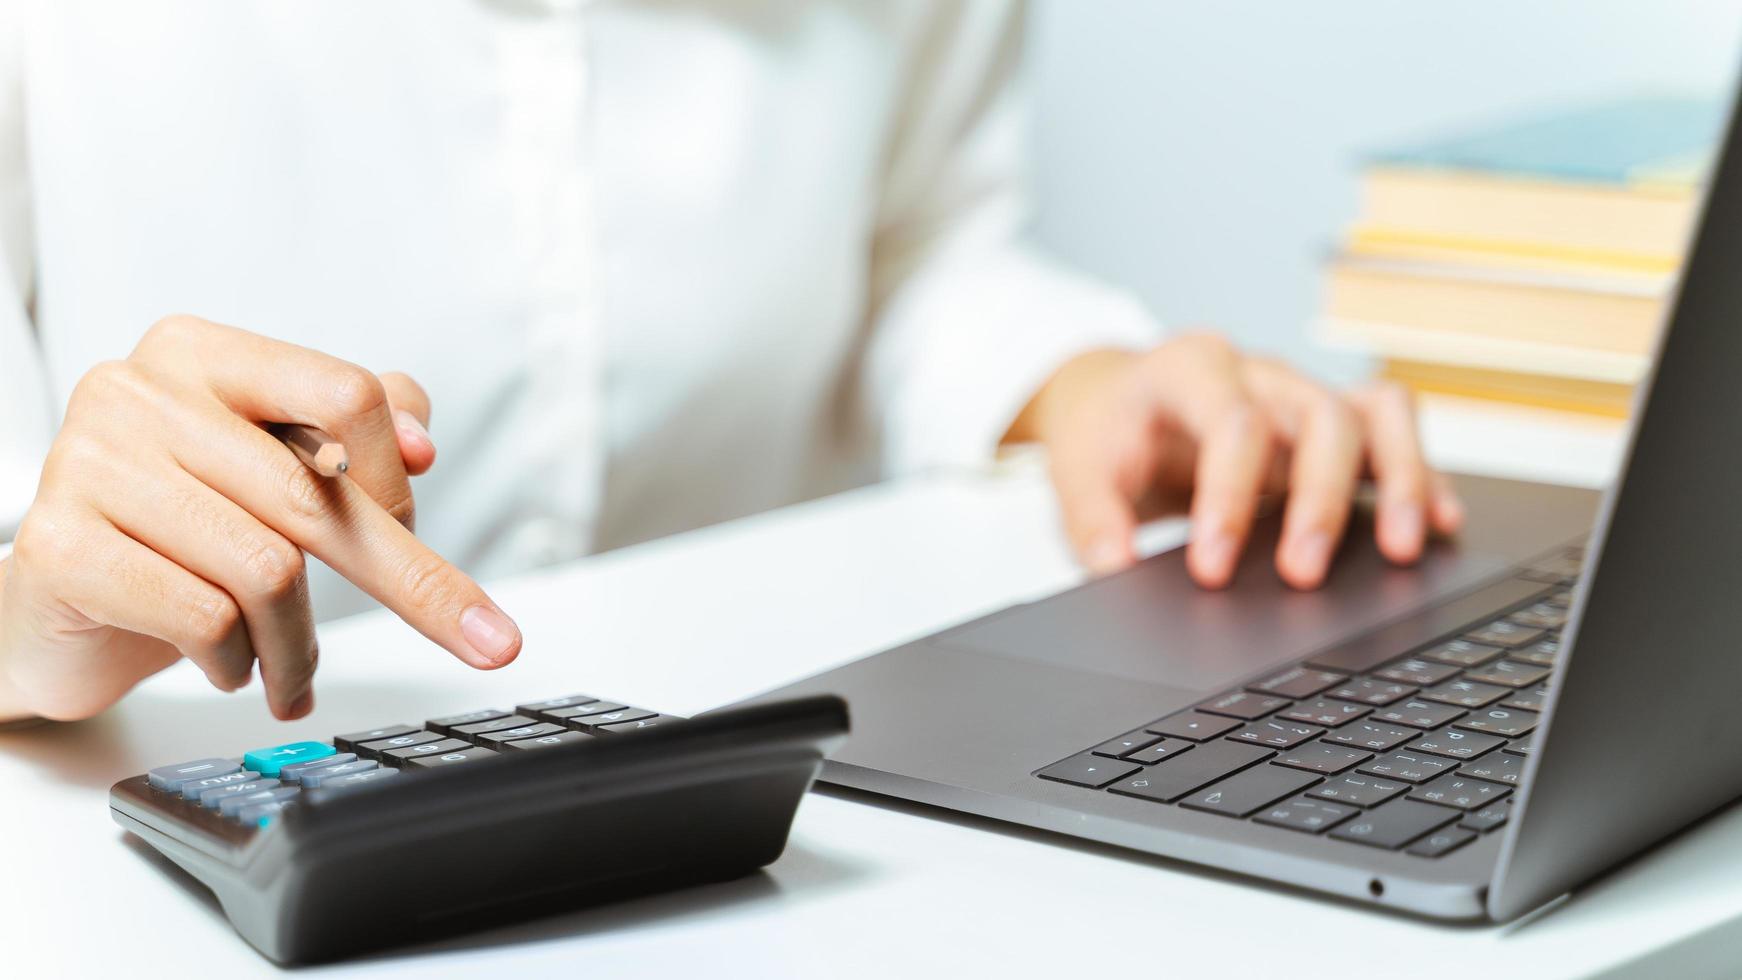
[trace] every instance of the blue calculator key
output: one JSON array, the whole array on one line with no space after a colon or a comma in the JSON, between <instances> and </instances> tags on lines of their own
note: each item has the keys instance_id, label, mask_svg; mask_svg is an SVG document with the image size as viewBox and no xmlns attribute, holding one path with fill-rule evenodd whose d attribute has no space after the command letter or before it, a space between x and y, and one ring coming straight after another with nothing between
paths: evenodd
<instances>
[{"instance_id":1,"label":"blue calculator key","mask_svg":"<svg viewBox=\"0 0 1742 980\"><path fill-rule=\"evenodd\" d=\"M252 780L207 788L198 795L197 801L201 806L212 809L218 808L220 800L225 797L255 792L277 786L276 781L262 779L256 776Z\"/></svg>"},{"instance_id":2,"label":"blue calculator key","mask_svg":"<svg viewBox=\"0 0 1742 980\"><path fill-rule=\"evenodd\" d=\"M263 803L280 801L295 798L301 791L297 788L274 784L266 788L250 793L242 793L220 799L218 807L219 812L225 816L234 816L245 807Z\"/></svg>"},{"instance_id":3,"label":"blue calculator key","mask_svg":"<svg viewBox=\"0 0 1742 980\"><path fill-rule=\"evenodd\" d=\"M358 756L354 753L344 752L306 762L301 762L282 766L278 777L286 783L295 784L300 782L304 775L311 770L355 761Z\"/></svg>"},{"instance_id":4,"label":"blue calculator key","mask_svg":"<svg viewBox=\"0 0 1742 980\"><path fill-rule=\"evenodd\" d=\"M361 759L330 766L321 767L303 772L300 785L308 789L316 788L332 780L376 769L380 766L376 760Z\"/></svg>"},{"instance_id":5,"label":"blue calculator key","mask_svg":"<svg viewBox=\"0 0 1742 980\"><path fill-rule=\"evenodd\" d=\"M257 780L259 777L256 773L238 768L237 770L221 775L187 781L180 786L180 793L183 798L189 800L198 799L202 793L212 788Z\"/></svg>"},{"instance_id":6,"label":"blue calculator key","mask_svg":"<svg viewBox=\"0 0 1742 980\"><path fill-rule=\"evenodd\" d=\"M336 750L332 745L311 741L305 741L258 749L245 753L243 760L243 766L264 776L277 776L283 766L327 757L336 754Z\"/></svg>"},{"instance_id":7,"label":"blue calculator key","mask_svg":"<svg viewBox=\"0 0 1742 980\"><path fill-rule=\"evenodd\" d=\"M153 769L148 774L148 782L152 788L169 791L177 791L188 781L227 774L241 768L239 763L232 759L208 758Z\"/></svg>"}]
</instances>

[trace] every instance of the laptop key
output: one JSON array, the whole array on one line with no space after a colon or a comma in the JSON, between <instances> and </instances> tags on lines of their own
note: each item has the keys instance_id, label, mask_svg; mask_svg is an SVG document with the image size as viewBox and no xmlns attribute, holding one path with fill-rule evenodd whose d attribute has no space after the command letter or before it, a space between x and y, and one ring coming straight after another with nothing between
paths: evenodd
<instances>
[{"instance_id":1,"label":"laptop key","mask_svg":"<svg viewBox=\"0 0 1742 980\"><path fill-rule=\"evenodd\" d=\"M1569 610L1566 605L1544 601L1511 613L1506 619L1524 626L1546 629L1558 629L1564 626L1569 617Z\"/></svg>"},{"instance_id":2,"label":"laptop key","mask_svg":"<svg viewBox=\"0 0 1742 980\"><path fill-rule=\"evenodd\" d=\"M1165 802L1171 802L1227 776L1262 762L1275 754L1256 745L1224 740L1200 746L1142 771L1135 776L1115 783L1108 788L1109 792Z\"/></svg>"},{"instance_id":3,"label":"laptop key","mask_svg":"<svg viewBox=\"0 0 1742 980\"><path fill-rule=\"evenodd\" d=\"M1318 727L1274 719L1269 719L1255 722L1228 736L1231 739L1257 744L1273 748L1288 748L1321 734L1325 731Z\"/></svg>"},{"instance_id":4,"label":"laptop key","mask_svg":"<svg viewBox=\"0 0 1742 980\"><path fill-rule=\"evenodd\" d=\"M1389 666L1376 672L1376 676L1381 679L1419 686L1426 686L1438 683L1459 673L1459 668L1451 665L1431 662L1418 658L1409 658Z\"/></svg>"},{"instance_id":5,"label":"laptop key","mask_svg":"<svg viewBox=\"0 0 1742 980\"><path fill-rule=\"evenodd\" d=\"M1397 799L1380 806L1344 823L1330 832L1331 838L1387 849L1398 849L1427 834L1455 821L1459 813L1451 809L1406 799Z\"/></svg>"},{"instance_id":6,"label":"laptop key","mask_svg":"<svg viewBox=\"0 0 1742 980\"><path fill-rule=\"evenodd\" d=\"M1523 573L1521 577L1558 584L1570 584L1578 578L1582 569L1582 556L1574 553L1570 553L1550 559L1531 567Z\"/></svg>"},{"instance_id":7,"label":"laptop key","mask_svg":"<svg viewBox=\"0 0 1742 980\"><path fill-rule=\"evenodd\" d=\"M1503 706L1530 711L1541 711L1545 704L1547 696L1547 689L1544 685L1527 691L1513 692L1501 702Z\"/></svg>"},{"instance_id":8,"label":"laptop key","mask_svg":"<svg viewBox=\"0 0 1742 980\"><path fill-rule=\"evenodd\" d=\"M1458 763L1452 760L1431 755L1402 752L1395 752L1364 763L1358 771L1367 774L1419 784L1457 768Z\"/></svg>"},{"instance_id":9,"label":"laptop key","mask_svg":"<svg viewBox=\"0 0 1742 980\"><path fill-rule=\"evenodd\" d=\"M1108 759L1087 752L1055 763L1036 772L1040 778L1097 789L1134 773L1142 771L1140 765Z\"/></svg>"},{"instance_id":10,"label":"laptop key","mask_svg":"<svg viewBox=\"0 0 1742 980\"><path fill-rule=\"evenodd\" d=\"M1515 786L1521 782L1524 767L1525 757L1508 751L1489 754L1478 760L1470 762L1460 767L1460 773L1482 779Z\"/></svg>"},{"instance_id":11,"label":"laptop key","mask_svg":"<svg viewBox=\"0 0 1742 980\"><path fill-rule=\"evenodd\" d=\"M1537 713L1518 709L1492 707L1472 714L1456 723L1455 727L1507 737L1523 736L1533 731L1537 725L1540 717Z\"/></svg>"},{"instance_id":12,"label":"laptop key","mask_svg":"<svg viewBox=\"0 0 1742 980\"><path fill-rule=\"evenodd\" d=\"M1370 720L1425 729L1439 727L1466 714L1463 709L1440 703L1427 702L1417 699L1410 700L1376 711Z\"/></svg>"},{"instance_id":13,"label":"laptop key","mask_svg":"<svg viewBox=\"0 0 1742 980\"><path fill-rule=\"evenodd\" d=\"M1569 608L1572 600L1572 591L1569 589L1563 589L1549 594L1543 597L1542 601L1548 604L1558 606L1564 608Z\"/></svg>"},{"instance_id":14,"label":"laptop key","mask_svg":"<svg viewBox=\"0 0 1742 980\"><path fill-rule=\"evenodd\" d=\"M1357 702L1377 706L1385 706L1416 693L1418 689L1416 686L1378 680L1371 678L1358 678L1329 692L1327 696L1338 699Z\"/></svg>"},{"instance_id":15,"label":"laptop key","mask_svg":"<svg viewBox=\"0 0 1742 980\"><path fill-rule=\"evenodd\" d=\"M1254 822L1315 834L1320 833L1353 816L1360 811L1354 807L1334 803L1307 795L1301 795L1264 809L1253 817Z\"/></svg>"},{"instance_id":16,"label":"laptop key","mask_svg":"<svg viewBox=\"0 0 1742 980\"><path fill-rule=\"evenodd\" d=\"M1291 704L1290 699L1241 691L1236 691L1195 706L1196 710L1253 721Z\"/></svg>"},{"instance_id":17,"label":"laptop key","mask_svg":"<svg viewBox=\"0 0 1742 980\"><path fill-rule=\"evenodd\" d=\"M1418 787L1409 794L1410 799L1453 807L1463 810L1475 810L1504 798L1512 792L1510 787L1468 777L1461 771L1444 775L1428 783Z\"/></svg>"},{"instance_id":18,"label":"laptop key","mask_svg":"<svg viewBox=\"0 0 1742 980\"><path fill-rule=\"evenodd\" d=\"M1091 750L1093 754L1114 758L1119 758L1160 741L1160 736L1141 730L1136 731L1102 743Z\"/></svg>"},{"instance_id":19,"label":"laptop key","mask_svg":"<svg viewBox=\"0 0 1742 980\"><path fill-rule=\"evenodd\" d=\"M1325 744L1321 741L1299 746L1283 751L1274 762L1280 765L1326 774L1338 774L1372 757L1371 753L1341 746Z\"/></svg>"},{"instance_id":20,"label":"laptop key","mask_svg":"<svg viewBox=\"0 0 1742 980\"><path fill-rule=\"evenodd\" d=\"M1547 631L1541 628L1525 626L1502 619L1465 633L1463 638L1474 642L1509 648L1524 646L1541 639Z\"/></svg>"},{"instance_id":21,"label":"laptop key","mask_svg":"<svg viewBox=\"0 0 1742 980\"><path fill-rule=\"evenodd\" d=\"M1535 732L1522 738L1514 740L1506 746L1504 752L1517 754L1522 756L1530 754L1533 748Z\"/></svg>"},{"instance_id":22,"label":"laptop key","mask_svg":"<svg viewBox=\"0 0 1742 980\"><path fill-rule=\"evenodd\" d=\"M1505 739L1487 734L1447 728L1425 733L1405 747L1414 752L1425 752L1460 760L1472 759L1505 744Z\"/></svg>"},{"instance_id":23,"label":"laptop key","mask_svg":"<svg viewBox=\"0 0 1742 980\"><path fill-rule=\"evenodd\" d=\"M1356 772L1332 779L1310 791L1308 795L1323 799L1345 803L1360 807L1373 807L1410 789L1407 784Z\"/></svg>"},{"instance_id":24,"label":"laptop key","mask_svg":"<svg viewBox=\"0 0 1742 980\"><path fill-rule=\"evenodd\" d=\"M1471 709L1481 708L1513 692L1509 688L1463 680L1455 680L1421 691L1421 698Z\"/></svg>"},{"instance_id":25,"label":"laptop key","mask_svg":"<svg viewBox=\"0 0 1742 980\"><path fill-rule=\"evenodd\" d=\"M1249 685L1249 689L1255 692L1274 695L1292 700L1310 697L1347 680L1349 675L1303 666L1297 666Z\"/></svg>"},{"instance_id":26,"label":"laptop key","mask_svg":"<svg viewBox=\"0 0 1742 980\"><path fill-rule=\"evenodd\" d=\"M1277 713L1277 718L1317 725L1324 727L1335 727L1362 717L1373 711L1370 707L1350 702L1322 698L1299 703L1287 710Z\"/></svg>"},{"instance_id":27,"label":"laptop key","mask_svg":"<svg viewBox=\"0 0 1742 980\"><path fill-rule=\"evenodd\" d=\"M1157 734L1201 742L1218 737L1241 726L1238 721L1194 711L1186 711L1168 717L1146 726L1146 730Z\"/></svg>"},{"instance_id":28,"label":"laptop key","mask_svg":"<svg viewBox=\"0 0 1742 980\"><path fill-rule=\"evenodd\" d=\"M1234 817L1243 817L1314 784L1321 778L1306 772L1269 765L1259 765L1217 782L1180 801L1182 807Z\"/></svg>"},{"instance_id":29,"label":"laptop key","mask_svg":"<svg viewBox=\"0 0 1742 980\"><path fill-rule=\"evenodd\" d=\"M1130 761L1146 765L1153 764L1192 748L1194 743L1180 739L1164 738L1148 746L1129 753L1125 758Z\"/></svg>"},{"instance_id":30,"label":"laptop key","mask_svg":"<svg viewBox=\"0 0 1742 980\"><path fill-rule=\"evenodd\" d=\"M1350 723L1324 737L1325 741L1356 748L1374 751L1386 751L1415 737L1420 733L1416 730L1401 728L1368 720Z\"/></svg>"},{"instance_id":31,"label":"laptop key","mask_svg":"<svg viewBox=\"0 0 1742 980\"><path fill-rule=\"evenodd\" d=\"M1486 805L1459 818L1458 826L1484 834L1503 825L1510 815L1511 809L1509 802Z\"/></svg>"},{"instance_id":32,"label":"laptop key","mask_svg":"<svg viewBox=\"0 0 1742 980\"><path fill-rule=\"evenodd\" d=\"M1474 831L1454 827L1437 831L1422 838L1408 848L1406 853L1419 857L1436 858L1449 853L1467 844L1478 837Z\"/></svg>"},{"instance_id":33,"label":"laptop key","mask_svg":"<svg viewBox=\"0 0 1742 980\"><path fill-rule=\"evenodd\" d=\"M1497 658L1503 653L1502 648L1458 639L1438 644L1417 654L1419 658L1462 667L1476 666Z\"/></svg>"},{"instance_id":34,"label":"laptop key","mask_svg":"<svg viewBox=\"0 0 1742 980\"><path fill-rule=\"evenodd\" d=\"M1552 672L1549 667L1509 660L1504 660L1483 667L1466 671L1466 678L1475 682L1495 684L1513 688L1522 688L1540 682Z\"/></svg>"},{"instance_id":35,"label":"laptop key","mask_svg":"<svg viewBox=\"0 0 1742 980\"><path fill-rule=\"evenodd\" d=\"M1558 637L1550 637L1520 649L1512 651L1512 657L1521 662L1551 667L1557 662L1561 648L1561 643Z\"/></svg>"}]
</instances>

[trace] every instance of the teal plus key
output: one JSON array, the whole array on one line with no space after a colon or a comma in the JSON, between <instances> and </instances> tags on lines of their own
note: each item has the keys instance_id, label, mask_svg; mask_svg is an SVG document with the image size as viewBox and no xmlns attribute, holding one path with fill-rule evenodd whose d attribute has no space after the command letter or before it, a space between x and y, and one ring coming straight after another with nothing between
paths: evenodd
<instances>
[{"instance_id":1,"label":"teal plus key","mask_svg":"<svg viewBox=\"0 0 1742 980\"><path fill-rule=\"evenodd\" d=\"M248 751L243 758L243 766L264 776L272 777L278 776L282 766L319 759L336 753L336 749L329 744L312 741L302 741Z\"/></svg>"}]
</instances>

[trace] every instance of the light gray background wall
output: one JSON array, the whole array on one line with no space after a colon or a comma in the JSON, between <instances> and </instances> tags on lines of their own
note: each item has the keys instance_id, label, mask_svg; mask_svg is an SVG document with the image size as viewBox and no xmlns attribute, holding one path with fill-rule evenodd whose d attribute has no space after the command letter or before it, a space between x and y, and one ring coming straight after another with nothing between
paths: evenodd
<instances>
[{"instance_id":1,"label":"light gray background wall","mask_svg":"<svg viewBox=\"0 0 1742 980\"><path fill-rule=\"evenodd\" d=\"M1220 325L1248 346L1285 353L1334 381L1359 377L1364 360L1314 348L1306 334L1318 304L1321 260L1356 208L1356 161L1362 150L1508 111L1633 91L1727 92L1742 53L1742 3L1713 0L1473 0L1433 3L1368 0L1165 2L1130 0L1042 0L1029 41L1036 117L1039 238L1076 264L1133 288L1169 323Z\"/></svg>"}]
</instances>

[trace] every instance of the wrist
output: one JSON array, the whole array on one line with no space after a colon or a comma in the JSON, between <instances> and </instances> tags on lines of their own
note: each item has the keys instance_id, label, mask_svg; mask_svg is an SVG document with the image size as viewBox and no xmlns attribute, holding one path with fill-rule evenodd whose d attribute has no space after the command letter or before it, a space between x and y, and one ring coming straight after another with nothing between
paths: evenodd
<instances>
[{"instance_id":1,"label":"wrist","mask_svg":"<svg viewBox=\"0 0 1742 980\"><path fill-rule=\"evenodd\" d=\"M1047 443L1058 430L1060 421L1068 416L1091 395L1104 391L1142 355L1129 350L1104 348L1087 351L1066 361L1046 380L1025 405L1001 440L1001 446L1032 442Z\"/></svg>"}]
</instances>

